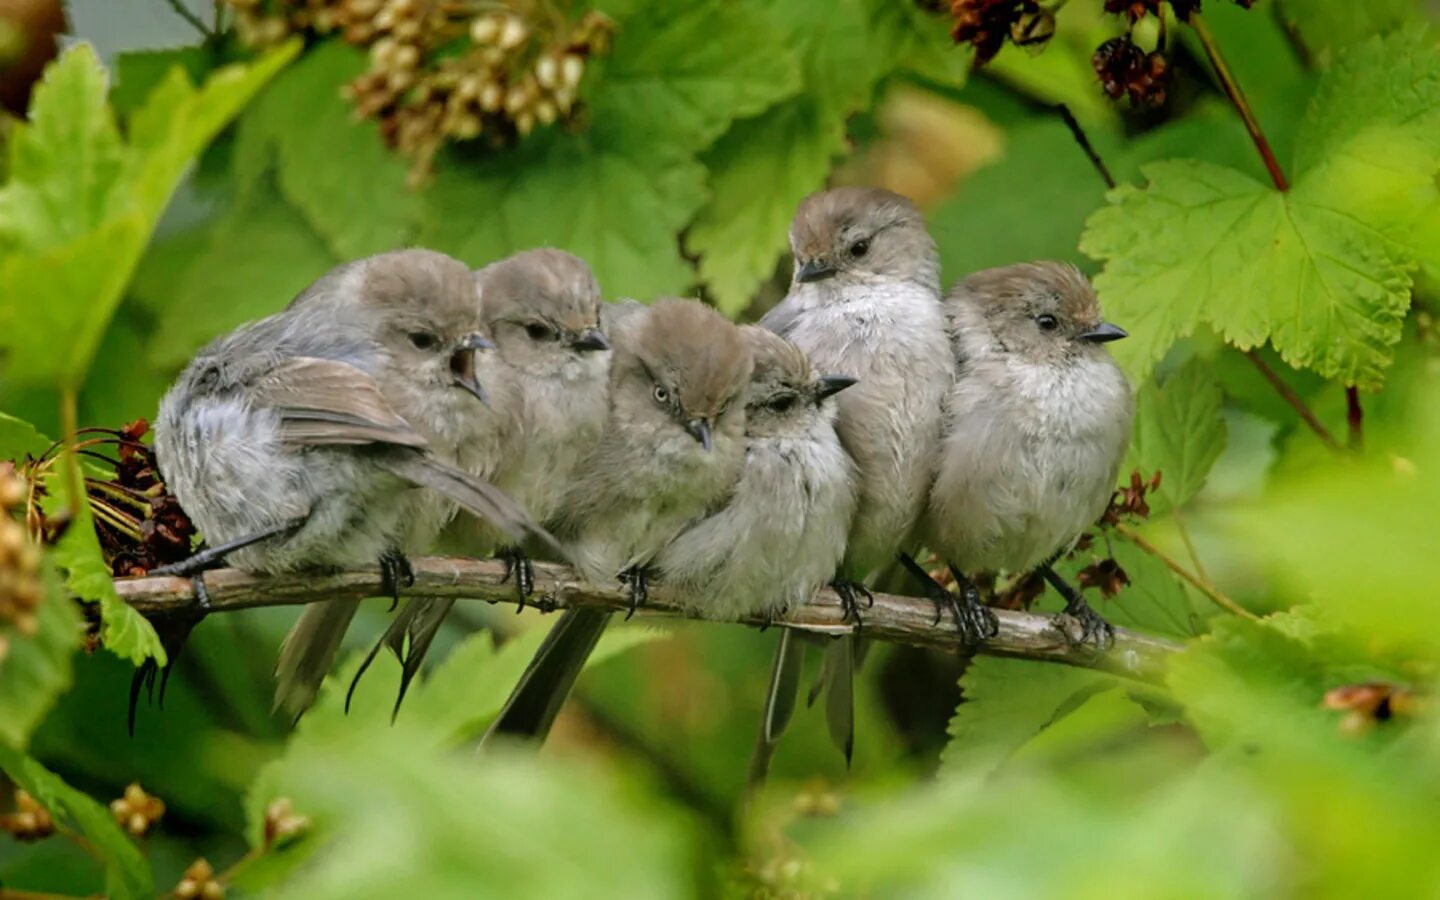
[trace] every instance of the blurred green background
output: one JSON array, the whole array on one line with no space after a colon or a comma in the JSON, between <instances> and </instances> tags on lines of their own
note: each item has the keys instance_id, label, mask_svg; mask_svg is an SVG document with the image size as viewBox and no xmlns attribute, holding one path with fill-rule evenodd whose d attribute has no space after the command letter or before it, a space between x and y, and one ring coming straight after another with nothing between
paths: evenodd
<instances>
[{"instance_id":1,"label":"blurred green background","mask_svg":"<svg viewBox=\"0 0 1440 900\"><path fill-rule=\"evenodd\" d=\"M414 161L387 148L374 121L355 118L340 90L369 66L365 51L312 31L265 58L192 0L204 37L164 0L74 0L63 45L92 44L109 82L75 58L28 128L9 122L0 208L0 413L0 459L34 446L18 421L61 435L61 395L76 388L80 424L113 427L152 414L168 383L198 346L235 325L280 309L304 285L343 259L417 242L480 264L531 245L563 246L591 261L608 298L694 294L747 321L782 297L790 274L784 229L800 198L830 183L880 184L910 195L925 209L950 282L977 268L1036 258L1070 259L1095 277L1107 315L1135 335L1119 353L1141 397L1135 446L1123 472L1164 473L1149 519L1101 534L1069 563L1072 571L1114 557L1132 583L1094 604L1111 621L1186 642L1162 685L1136 685L1083 669L880 645L867 660L857 695L859 736L852 769L828 743L820 710L799 712L764 792L745 803L743 786L776 634L717 624L630 625L610 637L542 753L469 753L548 624L539 613L459 603L433 656L434 666L393 725L387 720L398 668L386 657L346 717L333 689L296 728L269 713L274 653L297 611L269 608L208 618L177 662L163 712L142 707L134 738L125 733L125 695L144 636L111 652L78 652L74 617L55 618L54 672L31 680L24 636L0 667L0 765L21 785L48 783L34 763L104 804L137 780L168 807L138 848L58 786L52 798L101 859L61 836L26 845L0 835L0 890L145 897L170 890L199 855L226 872L229 896L975 896L998 897L1433 896L1440 892L1440 724L1430 700L1440 623L1435 545L1440 505L1440 348L1433 328L1440 257L1440 61L1424 3L1333 0L1205 0L1202 12L1294 187L1275 191L1192 26L1147 14L1132 29L1142 48L1165 48L1172 79L1158 108L1106 99L1090 63L1098 45L1131 29L1100 0L1065 3L1044 52L1008 45L984 69L950 39L950 5L903 0L508 3L522 18L599 9L614 21L614 45L587 61L578 115L497 148L482 140L447 144L418 188ZM276 848L262 837L266 805L283 795L311 822L302 838ZM1071 108L1122 188L1110 193L1053 107ZM367 602L346 647L365 650L387 621L385 600ZM1329 448L1296 411L1304 405L1337 445L1354 444L1346 387L1363 405L1363 446ZM103 98L118 120L114 167L61 147L107 148ZM209 93L167 100L172 68ZM0 20L23 21L25 2L5 0ZM1290 387L1294 403L1267 383L1262 366Z\"/></svg>"}]
</instances>

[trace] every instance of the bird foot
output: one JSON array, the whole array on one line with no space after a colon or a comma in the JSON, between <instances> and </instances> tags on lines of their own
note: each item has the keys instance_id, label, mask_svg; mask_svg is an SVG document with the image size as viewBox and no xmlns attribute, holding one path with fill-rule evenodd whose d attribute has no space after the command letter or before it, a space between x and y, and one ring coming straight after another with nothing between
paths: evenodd
<instances>
[{"instance_id":1,"label":"bird foot","mask_svg":"<svg viewBox=\"0 0 1440 900\"><path fill-rule=\"evenodd\" d=\"M513 577L517 594L517 614L525 608L527 601L534 590L534 571L532 562L522 548L517 546L503 549L498 555L506 563L506 574L501 583Z\"/></svg>"},{"instance_id":2,"label":"bird foot","mask_svg":"<svg viewBox=\"0 0 1440 900\"><path fill-rule=\"evenodd\" d=\"M829 584L840 599L843 612L843 622L854 622L857 632L863 624L858 599L863 596L867 602L866 607L871 609L874 605L874 596L867 586L860 582L842 578L837 578Z\"/></svg>"},{"instance_id":3,"label":"bird foot","mask_svg":"<svg viewBox=\"0 0 1440 900\"><path fill-rule=\"evenodd\" d=\"M649 570L642 566L634 566L621 573L620 582L629 588L629 601L625 620L629 620L640 607L644 605L648 599L648 580L650 576Z\"/></svg>"},{"instance_id":4,"label":"bird foot","mask_svg":"<svg viewBox=\"0 0 1440 900\"><path fill-rule=\"evenodd\" d=\"M1086 601L1077 598L1069 601L1060 615L1078 624L1081 637L1076 641L1072 629L1061 627L1059 630L1073 646L1091 643L1099 650L1108 650L1114 643L1114 627L1092 609Z\"/></svg>"},{"instance_id":5,"label":"bird foot","mask_svg":"<svg viewBox=\"0 0 1440 900\"><path fill-rule=\"evenodd\" d=\"M392 598L391 611L398 607L401 589L413 586L415 579L413 568L406 557L397 550L391 549L382 554L379 560L379 565L381 572L381 589L383 594Z\"/></svg>"}]
</instances>

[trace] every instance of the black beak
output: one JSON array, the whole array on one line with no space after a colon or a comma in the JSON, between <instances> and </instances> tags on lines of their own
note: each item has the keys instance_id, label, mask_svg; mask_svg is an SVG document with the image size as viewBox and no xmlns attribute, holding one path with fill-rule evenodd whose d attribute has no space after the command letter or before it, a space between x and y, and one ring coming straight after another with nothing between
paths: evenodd
<instances>
[{"instance_id":1,"label":"black beak","mask_svg":"<svg viewBox=\"0 0 1440 900\"><path fill-rule=\"evenodd\" d=\"M455 384L469 392L484 404L489 405L488 396L476 378L476 355L480 350L493 349L494 344L481 334L475 333L466 337L452 354L450 360L450 366Z\"/></svg>"},{"instance_id":2,"label":"black beak","mask_svg":"<svg viewBox=\"0 0 1440 900\"><path fill-rule=\"evenodd\" d=\"M694 419L686 423L686 429L702 446L707 453L712 450L712 432L710 422L704 419Z\"/></svg>"},{"instance_id":3,"label":"black beak","mask_svg":"<svg viewBox=\"0 0 1440 900\"><path fill-rule=\"evenodd\" d=\"M610 348L610 343L603 333L595 327L584 331L572 342L572 348L580 352L606 350Z\"/></svg>"},{"instance_id":4,"label":"black beak","mask_svg":"<svg viewBox=\"0 0 1440 900\"><path fill-rule=\"evenodd\" d=\"M1092 343L1106 343L1128 337L1128 332L1118 326L1102 321L1099 326L1091 331L1079 335L1076 339Z\"/></svg>"},{"instance_id":5,"label":"black beak","mask_svg":"<svg viewBox=\"0 0 1440 900\"><path fill-rule=\"evenodd\" d=\"M828 375L819 377L816 395L817 402L821 401L858 383L858 379L849 376L839 375Z\"/></svg>"},{"instance_id":6,"label":"black beak","mask_svg":"<svg viewBox=\"0 0 1440 900\"><path fill-rule=\"evenodd\" d=\"M795 280L799 283L809 283L821 281L837 275L837 269L829 263L818 259L814 259L800 265L795 271Z\"/></svg>"}]
</instances>

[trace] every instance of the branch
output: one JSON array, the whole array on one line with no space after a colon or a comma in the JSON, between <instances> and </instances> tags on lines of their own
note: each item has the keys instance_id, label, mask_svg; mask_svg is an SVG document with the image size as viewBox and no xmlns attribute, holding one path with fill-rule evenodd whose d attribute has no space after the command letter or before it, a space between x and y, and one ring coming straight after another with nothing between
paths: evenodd
<instances>
[{"instance_id":1,"label":"branch","mask_svg":"<svg viewBox=\"0 0 1440 900\"><path fill-rule=\"evenodd\" d=\"M1201 42L1225 94L1239 113L1250 136L1276 188L1283 193L1289 190L1288 182L1262 129L1250 105L1202 15L1197 11L1191 13L1186 21Z\"/></svg>"},{"instance_id":2,"label":"branch","mask_svg":"<svg viewBox=\"0 0 1440 900\"><path fill-rule=\"evenodd\" d=\"M1079 625L1071 620L996 609L1000 632L979 649L979 653L1037 660L1101 670L1154 684L1162 680L1167 657L1182 648L1169 640L1116 628L1114 645L1106 651L1070 642L1079 639ZM260 578L229 568L206 573L205 580L212 613L267 606L298 605L344 598L358 599L380 595L379 570L324 574L302 573ZM515 603L514 586L505 582L506 566L502 561L431 557L411 559L416 583L403 592L406 596L465 598L498 603ZM870 639L954 651L960 649L958 633L949 617L936 626L934 604L925 599L876 593L873 607L864 608L863 634ZM546 611L575 606L621 611L628 607L628 591L599 588L582 581L566 566L535 562L535 604ZM147 617L200 611L188 578L154 576L115 581L120 597ZM828 589L775 625L815 634L834 636L852 633L837 596ZM664 585L656 585L640 615L683 616L681 609L667 600ZM743 619L744 624L763 625L761 617Z\"/></svg>"},{"instance_id":3,"label":"branch","mask_svg":"<svg viewBox=\"0 0 1440 900\"><path fill-rule=\"evenodd\" d=\"M1353 452L1359 453L1363 451L1364 443L1363 420L1364 415L1357 386L1346 386L1348 438L1347 448Z\"/></svg>"},{"instance_id":4,"label":"branch","mask_svg":"<svg viewBox=\"0 0 1440 900\"><path fill-rule=\"evenodd\" d=\"M187 8L182 0L166 0L167 5L183 20L194 28L207 40L213 39L216 35L205 24L202 20Z\"/></svg>"},{"instance_id":5,"label":"branch","mask_svg":"<svg viewBox=\"0 0 1440 900\"><path fill-rule=\"evenodd\" d=\"M1115 527L1116 532L1129 540L1141 550L1155 557L1175 574L1197 589L1218 606L1231 613L1253 621L1259 619L1257 615L1235 602L1208 581L1190 572L1173 559L1151 543L1131 527L1123 523L1117 523Z\"/></svg>"},{"instance_id":6,"label":"branch","mask_svg":"<svg viewBox=\"0 0 1440 900\"><path fill-rule=\"evenodd\" d=\"M1309 408L1305 402L1265 361L1255 349L1243 351L1246 356L1280 395L1297 413L1306 424L1331 451L1340 453L1343 449L1328 429Z\"/></svg>"}]
</instances>

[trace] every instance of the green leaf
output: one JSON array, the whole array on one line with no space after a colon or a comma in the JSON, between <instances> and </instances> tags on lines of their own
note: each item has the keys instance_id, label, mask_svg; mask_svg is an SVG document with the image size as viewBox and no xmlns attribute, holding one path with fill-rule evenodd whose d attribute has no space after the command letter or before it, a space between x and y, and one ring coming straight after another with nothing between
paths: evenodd
<instances>
[{"instance_id":1,"label":"green leaf","mask_svg":"<svg viewBox=\"0 0 1440 900\"><path fill-rule=\"evenodd\" d=\"M48 476L46 483L48 494L42 503L48 516L56 516L69 509L71 516L70 521L59 541L50 549L50 558L65 572L65 586L75 596L82 600L99 604L102 622L101 639L105 647L116 655L137 665L152 657L163 667L167 657L154 629L146 619L122 600L115 589L111 572L103 557L88 501L70 506L67 482L62 471Z\"/></svg>"},{"instance_id":2,"label":"green leaf","mask_svg":"<svg viewBox=\"0 0 1440 900\"><path fill-rule=\"evenodd\" d=\"M279 311L304 288L339 262L299 211L284 201L267 179L257 184L213 226L159 243L148 255L138 271L133 293L155 316L159 324L148 345L152 364L166 369L182 367L201 345L239 325Z\"/></svg>"},{"instance_id":3,"label":"green leaf","mask_svg":"<svg viewBox=\"0 0 1440 900\"><path fill-rule=\"evenodd\" d=\"M35 760L0 741L0 769L46 808L57 822L76 831L87 839L106 868L106 896L115 900L152 900L155 894L154 876L149 866L135 845L120 828L111 812L95 800L70 786Z\"/></svg>"},{"instance_id":4,"label":"green leaf","mask_svg":"<svg viewBox=\"0 0 1440 900\"><path fill-rule=\"evenodd\" d=\"M154 50L143 50L119 54L115 61L116 83L110 94L110 103L116 114L123 117L129 115L139 108L152 91L178 66L189 78L192 83L202 80L212 66L213 55L203 47L189 46Z\"/></svg>"},{"instance_id":5,"label":"green leaf","mask_svg":"<svg viewBox=\"0 0 1440 900\"><path fill-rule=\"evenodd\" d=\"M869 101L873 87L891 60L882 40L866 41L868 23L874 14L867 0L841 0L824 4L792 2L774 7L788 44L800 55L805 92L759 117L740 122L704 156L713 200L701 211L686 236L687 250L700 257L701 274L716 305L732 315L746 308L761 280L770 275L786 246L786 230L800 200L823 186L834 158L845 151L845 120Z\"/></svg>"},{"instance_id":6,"label":"green leaf","mask_svg":"<svg viewBox=\"0 0 1440 900\"><path fill-rule=\"evenodd\" d=\"M1409 304L1410 261L1382 231L1330 205L1314 183L1304 179L1283 194L1231 169L1198 162L1166 162L1145 167L1146 189L1123 186L1110 194L1110 204L1090 218L1080 249L1107 265L1095 282L1108 316L1127 325L1132 337L1116 347L1115 355L1134 380L1142 380L1176 339L1190 334L1202 320L1242 350L1270 341L1290 365L1308 367L1330 377L1371 388L1381 381Z\"/></svg>"},{"instance_id":7,"label":"green leaf","mask_svg":"<svg viewBox=\"0 0 1440 900\"><path fill-rule=\"evenodd\" d=\"M1415 0L1366 0L1362 3L1351 0L1280 0L1278 7L1280 14L1290 26L1297 29L1306 49L1327 64L1336 52L1374 36L1386 34L1411 24L1423 21L1423 14Z\"/></svg>"},{"instance_id":8,"label":"green leaf","mask_svg":"<svg viewBox=\"0 0 1440 900\"><path fill-rule=\"evenodd\" d=\"M33 425L18 418L0 412L0 460L23 460L26 455L39 456L50 446L51 441L37 431Z\"/></svg>"},{"instance_id":9,"label":"green leaf","mask_svg":"<svg viewBox=\"0 0 1440 900\"><path fill-rule=\"evenodd\" d=\"M967 81L973 58L969 48L957 45L950 37L951 21L947 15L927 10L917 3L893 3L886 0L872 0L870 32L873 40L890 48L890 65L949 89L959 89Z\"/></svg>"},{"instance_id":10,"label":"green leaf","mask_svg":"<svg viewBox=\"0 0 1440 900\"><path fill-rule=\"evenodd\" d=\"M948 726L950 741L941 757L945 771L986 773L1003 765L1017 750L1050 725L1079 707L1088 697L1114 686L1115 678L1091 670L997 657L976 657L961 679L963 698Z\"/></svg>"},{"instance_id":11,"label":"green leaf","mask_svg":"<svg viewBox=\"0 0 1440 900\"><path fill-rule=\"evenodd\" d=\"M216 71L199 90L194 89L179 69L173 70L130 119L128 147L120 143L105 101L104 75L88 45L74 47L47 71L46 88L38 91L31 111L34 124L16 136L10 182L0 192L0 250L13 246L0 260L0 353L5 353L9 377L20 383L79 387L153 228L188 165L260 86L299 49L294 43L268 54L252 66L232 66Z\"/></svg>"},{"instance_id":12,"label":"green leaf","mask_svg":"<svg viewBox=\"0 0 1440 900\"><path fill-rule=\"evenodd\" d=\"M1221 413L1223 395L1203 360L1193 359L1160 383L1154 380L1147 382L1138 393L1131 445L1121 469L1120 484L1127 485L1131 472L1138 470L1146 479L1158 470L1162 475L1161 487L1148 495L1152 516L1159 516L1185 505L1204 485L1207 474L1225 447L1227 432Z\"/></svg>"},{"instance_id":13,"label":"green leaf","mask_svg":"<svg viewBox=\"0 0 1440 900\"><path fill-rule=\"evenodd\" d=\"M23 749L36 727L71 684L73 655L81 639L81 621L73 603L60 587L59 580L47 563L43 571L45 597L37 612L38 629L33 637L25 637L10 629L0 628L0 637L8 643L8 649L0 659L0 743Z\"/></svg>"},{"instance_id":14,"label":"green leaf","mask_svg":"<svg viewBox=\"0 0 1440 900\"><path fill-rule=\"evenodd\" d=\"M1076 583L1077 573L1089 564L1111 556L1131 580L1115 597L1105 598L1095 590L1088 591L1090 605L1111 624L1147 633L1187 639L1200 633L1202 623L1217 611L1215 605L1187 588L1161 561L1129 541L1118 537L1097 539L1088 553L1077 553L1071 558L1057 563L1057 570L1072 584ZM1055 598L1047 596L1044 603L1056 602Z\"/></svg>"},{"instance_id":15,"label":"green leaf","mask_svg":"<svg viewBox=\"0 0 1440 900\"><path fill-rule=\"evenodd\" d=\"M356 258L404 246L411 241L422 211L421 198L406 186L407 161L385 147L374 121L356 121L350 103L341 95L341 87L366 70L366 54L336 39L314 48L268 87L240 120L235 177L242 193L251 192L273 163L280 192L300 212L338 258Z\"/></svg>"}]
</instances>

